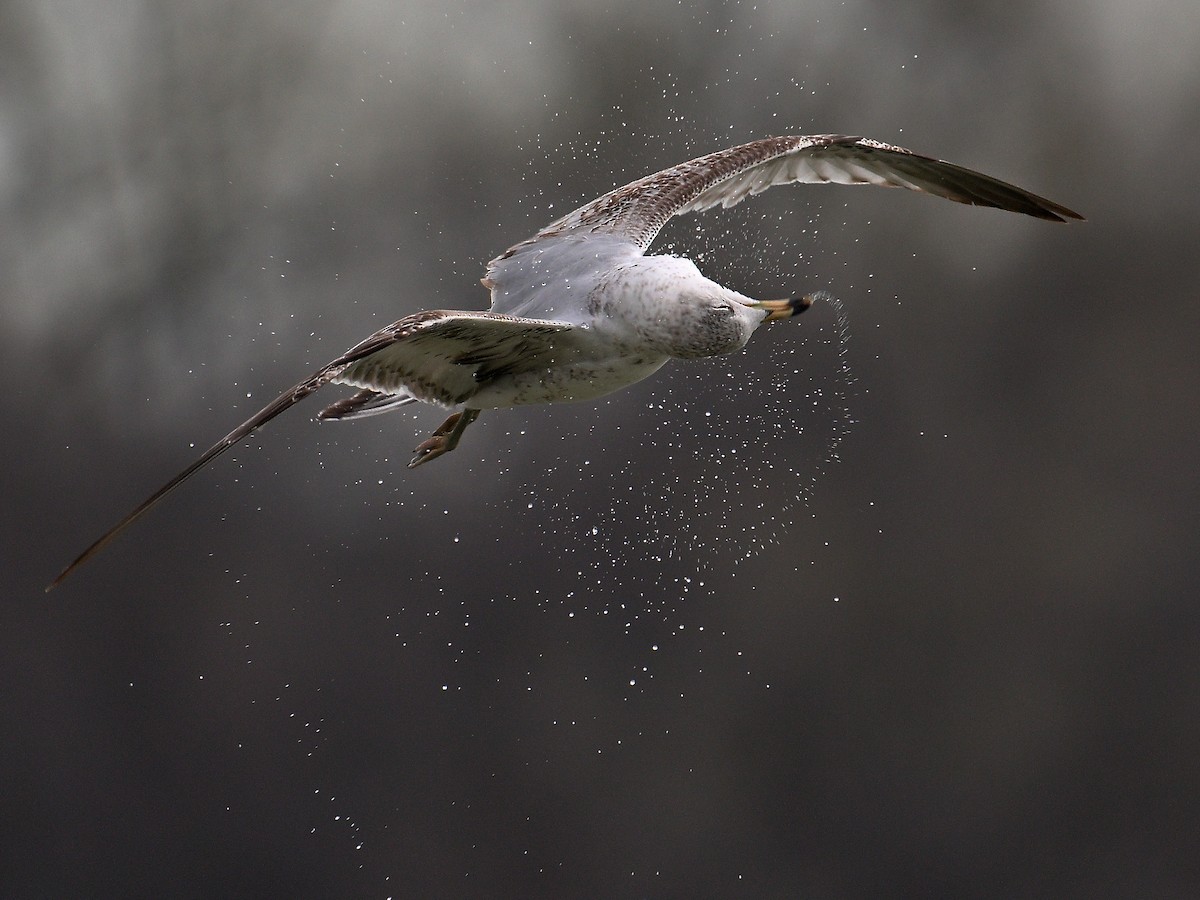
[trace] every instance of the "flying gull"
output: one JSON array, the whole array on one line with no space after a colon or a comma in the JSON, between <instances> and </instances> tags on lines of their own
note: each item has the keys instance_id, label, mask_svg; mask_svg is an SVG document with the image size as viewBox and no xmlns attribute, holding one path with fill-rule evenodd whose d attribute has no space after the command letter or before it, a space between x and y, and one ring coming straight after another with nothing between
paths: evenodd
<instances>
[{"instance_id":1,"label":"flying gull","mask_svg":"<svg viewBox=\"0 0 1200 900\"><path fill-rule=\"evenodd\" d=\"M773 186L795 183L869 184L904 188L968 204L1002 209L1056 222L1083 218L1070 209L984 174L867 138L837 135L770 137L702 156L617 188L563 217L489 262L482 284L492 293L488 311L436 310L415 313L385 327L282 394L234 430L130 512L69 564L46 589L50 590L190 476L270 420L326 384L344 384L360 390L319 412L319 419L352 419L381 414L420 400L454 410L415 451L409 467L419 466L455 449L465 429L485 410L519 405L588 400L622 389L652 374L671 359L695 359L733 353L743 348L758 325L803 313L820 294L757 301L705 278L688 258L645 254L659 231L675 215L734 205Z\"/></svg>"}]
</instances>

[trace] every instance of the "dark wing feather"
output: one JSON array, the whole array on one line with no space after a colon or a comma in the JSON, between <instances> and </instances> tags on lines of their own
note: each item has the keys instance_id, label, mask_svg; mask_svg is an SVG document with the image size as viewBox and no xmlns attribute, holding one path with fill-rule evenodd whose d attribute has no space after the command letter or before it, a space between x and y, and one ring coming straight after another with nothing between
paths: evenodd
<instances>
[{"instance_id":1,"label":"dark wing feather","mask_svg":"<svg viewBox=\"0 0 1200 900\"><path fill-rule=\"evenodd\" d=\"M76 569L97 554L121 532L139 518L192 475L266 423L325 384L332 378L333 363L282 394L207 450L194 462L152 494L94 542L61 572L47 587L47 591L56 587Z\"/></svg>"},{"instance_id":2,"label":"dark wing feather","mask_svg":"<svg viewBox=\"0 0 1200 900\"><path fill-rule=\"evenodd\" d=\"M795 183L871 184L919 191L963 203L998 208L1054 221L1083 218L1072 210L1007 183L969 169L869 139L839 135L770 137L703 156L645 177L606 194L549 225L524 244L517 244L494 262L499 262L537 239L576 232L621 235L644 252L667 221L674 215L720 206L729 207L772 186Z\"/></svg>"},{"instance_id":3,"label":"dark wing feather","mask_svg":"<svg viewBox=\"0 0 1200 900\"><path fill-rule=\"evenodd\" d=\"M209 448L194 462L143 501L80 554L45 589L49 591L107 546L115 537L196 472L275 417L331 381L343 381L383 393L404 393L420 399L427 399L421 385L410 391L403 379L403 370L413 370L424 379L441 372L474 379L474 372L488 364L494 354L531 348L550 334L574 327L564 324L485 313L430 311L412 315L380 330L281 395ZM385 372L388 387L344 375L363 367ZM385 363L394 358L405 362L399 371ZM423 356L433 360L429 365L420 363Z\"/></svg>"}]
</instances>

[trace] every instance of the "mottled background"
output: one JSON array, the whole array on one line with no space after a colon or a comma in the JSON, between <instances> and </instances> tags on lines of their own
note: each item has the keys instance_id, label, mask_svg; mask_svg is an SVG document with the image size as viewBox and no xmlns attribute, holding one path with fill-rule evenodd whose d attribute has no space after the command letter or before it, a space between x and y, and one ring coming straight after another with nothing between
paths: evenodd
<instances>
[{"instance_id":1,"label":"mottled background","mask_svg":"<svg viewBox=\"0 0 1200 900\"><path fill-rule=\"evenodd\" d=\"M0 355L4 439L0 895L7 897L1197 896L1200 886L1200 596L1198 454L1200 11L1193 0L670 3L578 0L55 2L0 2ZM488 413L452 457L409 473L408 450L441 419L436 409L343 425L315 425L310 400L194 480L58 591L42 595L47 580L114 519L252 410L379 326L423 307L481 307L482 262L562 212L638 175L732 143L785 131L863 133L979 168L1079 209L1090 221L1066 227L881 189L783 188L732 211L679 221L663 242L732 287L764 297L829 287L844 303L852 331L844 347L828 306L759 335L742 356L677 368L604 403Z\"/></svg>"}]
</instances>

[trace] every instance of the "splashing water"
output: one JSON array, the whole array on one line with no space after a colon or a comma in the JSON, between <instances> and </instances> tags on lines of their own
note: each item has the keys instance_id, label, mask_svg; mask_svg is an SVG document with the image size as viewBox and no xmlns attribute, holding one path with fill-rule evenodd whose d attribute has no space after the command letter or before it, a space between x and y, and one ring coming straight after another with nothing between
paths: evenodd
<instances>
[{"instance_id":1,"label":"splashing water","mask_svg":"<svg viewBox=\"0 0 1200 900\"><path fill-rule=\"evenodd\" d=\"M672 363L645 387L628 391L599 411L570 408L580 426L583 448L556 447L556 458L537 466L516 506L536 519L546 550L571 558L599 584L619 583L625 569L649 562L658 583L683 581L680 572L701 575L708 569L731 566L781 542L822 475L838 458L839 447L854 423L848 402L854 381L848 360L849 322L843 303L831 296L798 321L809 331L803 338L777 327L769 339L760 334L744 354L702 364Z\"/></svg>"}]
</instances>

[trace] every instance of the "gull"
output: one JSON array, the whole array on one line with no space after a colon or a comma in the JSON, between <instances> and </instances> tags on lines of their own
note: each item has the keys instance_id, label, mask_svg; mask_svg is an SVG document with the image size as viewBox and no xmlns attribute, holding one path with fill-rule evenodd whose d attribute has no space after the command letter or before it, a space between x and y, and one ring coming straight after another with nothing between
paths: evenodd
<instances>
[{"instance_id":1,"label":"gull","mask_svg":"<svg viewBox=\"0 0 1200 900\"><path fill-rule=\"evenodd\" d=\"M651 375L671 359L699 359L741 351L759 324L790 318L806 310L824 292L758 301L705 278L690 259L646 253L660 229L675 215L734 205L773 186L797 183L867 184L903 188L967 204L1001 209L1056 222L1084 218L1070 209L990 176L875 140L843 135L790 135L765 138L700 157L647 176L600 196L491 260L481 283L492 293L487 311L433 310L411 314L378 331L282 394L232 431L125 516L66 567L45 590L51 590L186 479L278 415L328 383L360 389L319 412L318 419L348 420L381 414L420 401L454 410L429 438L417 446L409 467L420 466L456 448L466 428L485 410L522 405L590 400L626 387Z\"/></svg>"}]
</instances>

